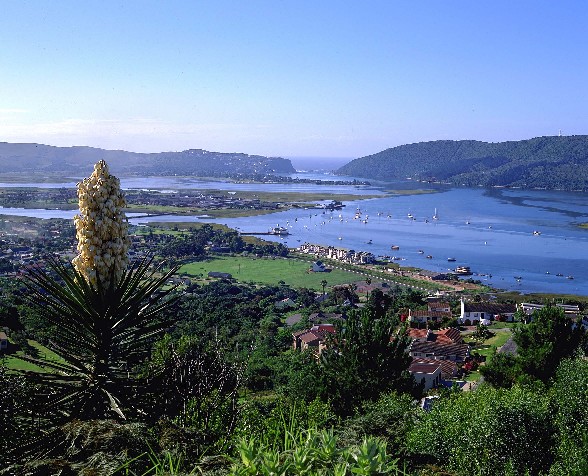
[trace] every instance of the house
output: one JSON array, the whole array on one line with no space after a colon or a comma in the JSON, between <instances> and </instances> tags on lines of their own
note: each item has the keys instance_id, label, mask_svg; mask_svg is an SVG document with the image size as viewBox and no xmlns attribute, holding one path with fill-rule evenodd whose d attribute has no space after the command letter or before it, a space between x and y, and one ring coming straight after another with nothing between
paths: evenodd
<instances>
[{"instance_id":1,"label":"house","mask_svg":"<svg viewBox=\"0 0 588 476\"><path fill-rule=\"evenodd\" d=\"M438 312L451 313L451 309L450 304L444 301L436 300L432 301L428 301L427 304L428 310L431 312Z\"/></svg>"},{"instance_id":2,"label":"house","mask_svg":"<svg viewBox=\"0 0 588 476\"><path fill-rule=\"evenodd\" d=\"M562 309L567 316L574 318L580 313L580 309L578 305L569 305L557 303L555 307ZM526 303L520 304L520 308L527 316L531 316L535 310L543 309L546 306L542 304Z\"/></svg>"},{"instance_id":3,"label":"house","mask_svg":"<svg viewBox=\"0 0 588 476\"><path fill-rule=\"evenodd\" d=\"M0 351L3 351L7 349L8 347L8 338L5 332L0 332Z\"/></svg>"},{"instance_id":4,"label":"house","mask_svg":"<svg viewBox=\"0 0 588 476\"><path fill-rule=\"evenodd\" d=\"M491 321L499 318L508 322L513 322L516 309L516 305L512 304L504 304L485 302L467 302L462 299L461 302L461 310L460 317L458 320L459 324L471 325L475 325L476 323L489 324Z\"/></svg>"},{"instance_id":5,"label":"house","mask_svg":"<svg viewBox=\"0 0 588 476\"><path fill-rule=\"evenodd\" d=\"M219 272L211 271L209 272L208 273L208 277L214 278L227 279L232 279L232 275L229 273Z\"/></svg>"},{"instance_id":6,"label":"house","mask_svg":"<svg viewBox=\"0 0 588 476\"><path fill-rule=\"evenodd\" d=\"M445 319L451 319L452 317L451 312L440 311L424 310L413 310L415 311L409 309L408 314L408 318L409 322L423 323L432 322L439 322Z\"/></svg>"},{"instance_id":7,"label":"house","mask_svg":"<svg viewBox=\"0 0 588 476\"><path fill-rule=\"evenodd\" d=\"M463 344L464 342L463 338L459 329L448 327L449 328L444 328L437 331L433 331L428 329L416 329L412 328L408 330L408 336L415 340L421 341L436 342L442 344Z\"/></svg>"},{"instance_id":8,"label":"house","mask_svg":"<svg viewBox=\"0 0 588 476\"><path fill-rule=\"evenodd\" d=\"M431 362L423 363L425 362L417 362L413 361L409 366L408 370L415 380L417 384L423 384L424 386L423 390L426 391L438 387L441 381L441 366L439 363Z\"/></svg>"},{"instance_id":9,"label":"house","mask_svg":"<svg viewBox=\"0 0 588 476\"><path fill-rule=\"evenodd\" d=\"M451 307L448 303L439 299L432 300L428 300L427 305L427 310L408 310L408 320L411 322L421 323L434 322L438 322L452 318Z\"/></svg>"},{"instance_id":10,"label":"house","mask_svg":"<svg viewBox=\"0 0 588 476\"><path fill-rule=\"evenodd\" d=\"M449 380L456 377L458 374L458 367L456 363L452 361L446 360L438 360L422 358L413 358L413 363L431 363L438 364L441 369L441 378L444 380Z\"/></svg>"},{"instance_id":11,"label":"house","mask_svg":"<svg viewBox=\"0 0 588 476\"><path fill-rule=\"evenodd\" d=\"M322 303L328 300L329 298L327 294L319 293L317 293L315 298L314 301L316 303Z\"/></svg>"},{"instance_id":12,"label":"house","mask_svg":"<svg viewBox=\"0 0 588 476\"><path fill-rule=\"evenodd\" d=\"M410 346L409 353L413 358L423 358L435 360L449 360L455 362L464 362L470 355L470 347L466 344L450 344L439 342L414 340Z\"/></svg>"},{"instance_id":13,"label":"house","mask_svg":"<svg viewBox=\"0 0 588 476\"><path fill-rule=\"evenodd\" d=\"M324 350L327 337L336 333L336 327L332 324L318 324L309 329L296 332L292 334L293 338L293 350L303 350L311 349L319 355Z\"/></svg>"},{"instance_id":14,"label":"house","mask_svg":"<svg viewBox=\"0 0 588 476\"><path fill-rule=\"evenodd\" d=\"M343 321L347 318L344 314L338 313L329 313L317 312L315 313L311 313L308 317L310 323L314 324L318 324L323 323L329 320Z\"/></svg>"},{"instance_id":15,"label":"house","mask_svg":"<svg viewBox=\"0 0 588 476\"><path fill-rule=\"evenodd\" d=\"M320 261L316 261L312 263L311 270L313 272L326 272L328 271L324 264Z\"/></svg>"},{"instance_id":16,"label":"house","mask_svg":"<svg viewBox=\"0 0 588 476\"><path fill-rule=\"evenodd\" d=\"M438 331L432 331L428 329L409 329L408 334L413 340L409 349L409 354L415 359L447 360L454 362L463 362L470 354L470 350L469 345L465 345L459 329L454 328L445 328Z\"/></svg>"},{"instance_id":17,"label":"house","mask_svg":"<svg viewBox=\"0 0 588 476\"><path fill-rule=\"evenodd\" d=\"M286 298L276 302L275 301L274 305L276 309L280 309L281 310L295 308L297 307L296 302L290 298Z\"/></svg>"}]
</instances>

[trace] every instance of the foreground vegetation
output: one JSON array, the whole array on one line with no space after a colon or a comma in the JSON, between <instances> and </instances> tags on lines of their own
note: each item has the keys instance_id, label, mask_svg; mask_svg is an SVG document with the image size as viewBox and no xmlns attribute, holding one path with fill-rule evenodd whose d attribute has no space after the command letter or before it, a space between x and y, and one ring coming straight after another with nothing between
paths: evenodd
<instances>
[{"instance_id":1,"label":"foreground vegetation","mask_svg":"<svg viewBox=\"0 0 588 476\"><path fill-rule=\"evenodd\" d=\"M580 335L566 330L564 317L551 310L536 316L535 325L517 326L514 330L523 351L509 366L490 354L485 384L472 392L441 390L431 412L423 412L414 396L418 389L406 384L404 350L387 346L389 331L399 325L399 310L422 303L422 294L395 289L389 295L373 292L363 313L350 312L346 325L347 345L317 361L313 355L290 350L292 332L309 324L305 320L292 329L282 327L282 314L273 304L287 296L304 307L305 314L315 309L314 294L288 286L264 286L217 281L202 285L194 284L160 319L173 321L175 326L152 345L148 362L132 364L137 370L128 375L134 394L120 394L116 399L126 419L105 407L107 419L79 418L54 427L47 441L63 440L63 444L43 452L33 444L41 422L57 421L51 407L37 404L37 383L14 374L7 367L0 371L0 395L6 436L0 449L10 474L60 470L76 474L89 470L99 474L144 474L147 470L159 474L342 474L459 475L542 474L549 475L584 474L588 460L588 445L581 435L588 431L588 416L584 403L588 397L588 362L574 356L585 347ZM48 344L60 338L40 308L30 307L17 287L3 305L14 305L28 332ZM540 354L549 363L550 373L538 374L532 364ZM333 310L341 300L332 290L324 305ZM561 319L564 326L545 333L545 322ZM510 333L501 329L496 337Z\"/></svg>"},{"instance_id":2,"label":"foreground vegetation","mask_svg":"<svg viewBox=\"0 0 588 476\"><path fill-rule=\"evenodd\" d=\"M425 294L409 287L371 288L361 304L354 285L328 287L327 274L319 275L322 294L306 287L315 283L298 274L308 263L280 259L289 252L282 244L246 241L235 231L205 225L187 233L145 233L134 237L137 246L150 250L130 266L127 262L130 243L118 181L101 161L78 189L81 217L74 220L78 254L72 263L49 255L44 263L24 269L21 278L0 278L0 318L10 337L9 358L0 360L0 473L13 475L75 474L340 475L584 475L588 469L588 369L586 332L558 308L548 306L534 312L532 322L504 328L492 336L481 326L472 335L480 352L488 352L486 365L479 367L486 383L462 392L457 385L432 391L432 408L421 408L424 385L409 373L411 340L402 321L407 309L426 308ZM229 278L183 282L177 279L177 266L160 260L201 259L185 268L203 279L204 263L214 248L226 255L222 258L251 278L242 283ZM321 347L301 351L297 331L327 320ZM494 352L510 332L518 347L516 355ZM260 274L279 273L289 279L266 285ZM66 243L71 231L50 229ZM237 254L269 256L273 259L246 259ZM449 315L438 327L454 320Z\"/></svg>"}]
</instances>

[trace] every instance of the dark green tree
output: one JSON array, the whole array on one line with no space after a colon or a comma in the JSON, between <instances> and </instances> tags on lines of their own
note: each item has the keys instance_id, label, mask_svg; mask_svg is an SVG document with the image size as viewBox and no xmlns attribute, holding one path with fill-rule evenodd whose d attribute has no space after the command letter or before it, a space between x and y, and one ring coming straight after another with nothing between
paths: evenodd
<instances>
[{"instance_id":1,"label":"dark green tree","mask_svg":"<svg viewBox=\"0 0 588 476\"><path fill-rule=\"evenodd\" d=\"M387 317L376 319L370 309L365 309L360 312L351 312L345 323L337 325L337 334L327 341L327 347L321 354L322 371L327 393L323 396L331 401L336 412L341 415L350 415L358 405L365 401L377 400L382 393L395 390L399 392L411 392L415 391L414 380L407 369L412 359L407 352L410 341L403 329L399 330L394 328L392 319Z\"/></svg>"},{"instance_id":2,"label":"dark green tree","mask_svg":"<svg viewBox=\"0 0 588 476\"><path fill-rule=\"evenodd\" d=\"M517 357L515 355L507 353L495 353L487 363L479 368L480 371L483 376L485 381L495 387L508 388L512 387L522 373Z\"/></svg>"},{"instance_id":3,"label":"dark green tree","mask_svg":"<svg viewBox=\"0 0 588 476\"><path fill-rule=\"evenodd\" d=\"M575 326L573 321L565 315L563 310L556 307L546 307L533 313L533 320L528 324L521 324L514 330L513 338L517 345L517 359L523 373L546 383L554 376L557 368L563 359L574 355L580 346L585 335L582 326Z\"/></svg>"},{"instance_id":4,"label":"dark green tree","mask_svg":"<svg viewBox=\"0 0 588 476\"><path fill-rule=\"evenodd\" d=\"M555 424L558 431L556 449L556 460L550 472L555 476L571 475L578 476L588 474L588 361L579 358L575 359L564 359L558 368L552 390L553 400L556 406Z\"/></svg>"}]
</instances>

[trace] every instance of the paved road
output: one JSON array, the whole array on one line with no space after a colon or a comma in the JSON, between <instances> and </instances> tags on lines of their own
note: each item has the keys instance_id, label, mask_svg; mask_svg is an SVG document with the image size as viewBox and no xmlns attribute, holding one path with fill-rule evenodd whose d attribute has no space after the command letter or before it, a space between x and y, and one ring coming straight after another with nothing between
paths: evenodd
<instances>
[{"instance_id":1,"label":"paved road","mask_svg":"<svg viewBox=\"0 0 588 476\"><path fill-rule=\"evenodd\" d=\"M498 349L497 350L498 353L508 353L517 355L516 354L517 348L517 344L514 342L512 337L510 337L508 341L502 346Z\"/></svg>"}]
</instances>

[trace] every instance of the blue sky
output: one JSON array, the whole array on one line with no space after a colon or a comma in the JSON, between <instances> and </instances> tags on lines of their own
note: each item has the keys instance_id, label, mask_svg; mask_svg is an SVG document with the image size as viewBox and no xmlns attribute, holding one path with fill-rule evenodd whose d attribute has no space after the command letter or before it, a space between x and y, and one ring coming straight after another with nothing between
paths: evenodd
<instances>
[{"instance_id":1,"label":"blue sky","mask_svg":"<svg viewBox=\"0 0 588 476\"><path fill-rule=\"evenodd\" d=\"M588 1L356 1L172 1L47 1L5 0L0 9L0 142L37 142L60 146L81 145L146 152L200 148L209 150L281 156L359 157L401 144L440 139L515 140L547 135L588 133Z\"/></svg>"}]
</instances>

